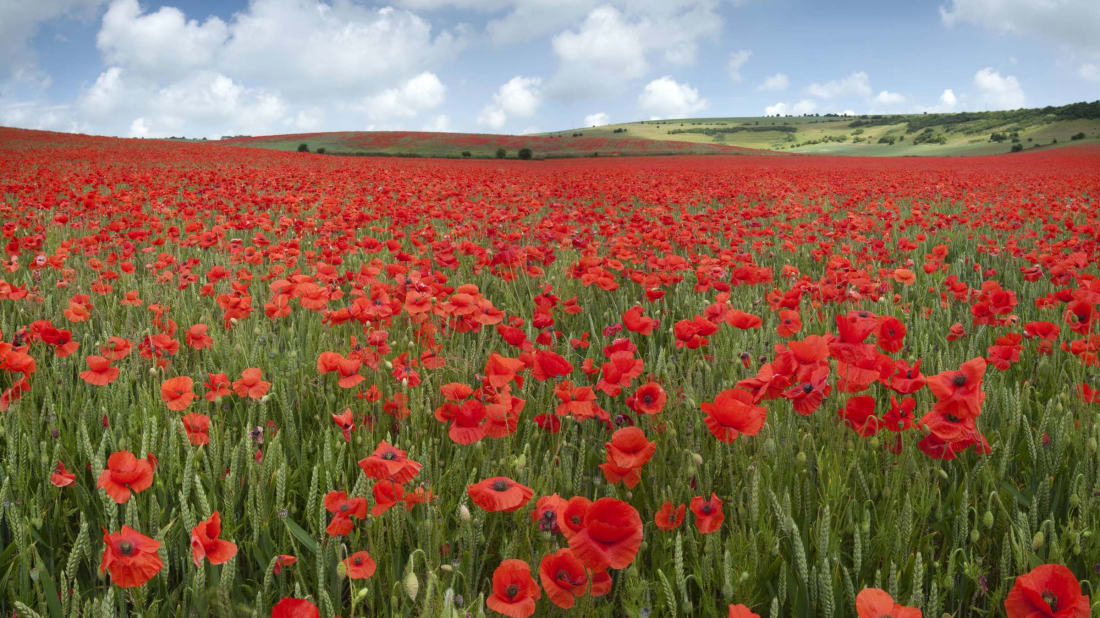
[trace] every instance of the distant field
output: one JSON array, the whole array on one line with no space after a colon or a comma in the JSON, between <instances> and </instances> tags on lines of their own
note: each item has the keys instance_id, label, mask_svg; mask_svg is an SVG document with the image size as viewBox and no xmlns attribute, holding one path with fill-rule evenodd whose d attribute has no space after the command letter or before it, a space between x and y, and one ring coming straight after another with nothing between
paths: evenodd
<instances>
[{"instance_id":1,"label":"distant field","mask_svg":"<svg viewBox=\"0 0 1100 618\"><path fill-rule=\"evenodd\" d=\"M568 139L605 138L687 141L703 145L723 145L765 150L805 153L873 156L954 155L984 155L1010 152L1016 143L1023 149L1100 141L1100 102L1074 104L1056 108L1030 109L1001 112L895 115L705 118L633 122L549 133L544 135Z\"/></svg>"},{"instance_id":2,"label":"distant field","mask_svg":"<svg viewBox=\"0 0 1100 618\"><path fill-rule=\"evenodd\" d=\"M304 143L312 153L321 149L328 154L445 157L495 158L498 148L504 148L507 158L516 158L520 149L530 148L535 159L574 157L686 154L735 154L748 152L747 148L702 142L695 140L650 139L635 137L624 138L618 135L576 137L568 136L529 136L420 132L335 132L257 137L238 137L220 140L214 143L294 151Z\"/></svg>"}]
</instances>

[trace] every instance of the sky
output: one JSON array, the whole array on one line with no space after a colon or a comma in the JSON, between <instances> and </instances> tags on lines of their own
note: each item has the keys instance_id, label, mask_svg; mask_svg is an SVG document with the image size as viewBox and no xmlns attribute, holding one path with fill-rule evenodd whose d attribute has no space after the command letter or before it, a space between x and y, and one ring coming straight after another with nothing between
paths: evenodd
<instances>
[{"instance_id":1,"label":"sky","mask_svg":"<svg viewBox=\"0 0 1100 618\"><path fill-rule=\"evenodd\" d=\"M129 137L255 135L347 130L414 130L498 133L529 133L649 119L819 113L909 113L1010 109L1100 100L1100 0L392 0L388 3L365 0L0 0L0 125Z\"/></svg>"}]
</instances>

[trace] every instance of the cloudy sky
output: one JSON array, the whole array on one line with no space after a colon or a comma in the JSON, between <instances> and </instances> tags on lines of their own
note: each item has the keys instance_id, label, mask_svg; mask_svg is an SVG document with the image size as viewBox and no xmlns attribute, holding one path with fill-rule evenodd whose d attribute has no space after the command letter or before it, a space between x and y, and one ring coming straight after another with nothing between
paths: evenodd
<instances>
[{"instance_id":1,"label":"cloudy sky","mask_svg":"<svg viewBox=\"0 0 1100 618\"><path fill-rule=\"evenodd\" d=\"M1055 105L1100 97L1100 0L836 0L392 0L388 3L363 0L0 0L0 125L125 136L206 136L376 129L532 132L652 118L843 112L866 113L979 110Z\"/></svg>"}]
</instances>

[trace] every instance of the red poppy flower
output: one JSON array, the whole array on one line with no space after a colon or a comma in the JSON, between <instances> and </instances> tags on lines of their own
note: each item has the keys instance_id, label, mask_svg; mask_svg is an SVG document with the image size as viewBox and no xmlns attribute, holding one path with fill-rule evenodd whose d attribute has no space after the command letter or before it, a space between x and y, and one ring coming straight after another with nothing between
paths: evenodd
<instances>
[{"instance_id":1,"label":"red poppy flower","mask_svg":"<svg viewBox=\"0 0 1100 618\"><path fill-rule=\"evenodd\" d=\"M667 531L678 528L683 522L685 517L686 507L683 503L674 508L672 501L666 501L655 515L655 523L659 529Z\"/></svg>"},{"instance_id":2,"label":"red poppy flower","mask_svg":"<svg viewBox=\"0 0 1100 618\"><path fill-rule=\"evenodd\" d=\"M704 422L710 432L719 440L726 443L733 442L741 434L753 436L759 432L766 420L767 411L764 407L754 405L753 395L748 391L736 388L725 390L719 393L713 402L702 402L699 407L706 413Z\"/></svg>"},{"instance_id":3,"label":"red poppy flower","mask_svg":"<svg viewBox=\"0 0 1100 618\"><path fill-rule=\"evenodd\" d=\"M691 502L690 507L695 516L695 523L699 532L705 534L717 532L724 520L724 513L722 509L723 501L718 498L713 492L709 500L705 500L700 496L693 497Z\"/></svg>"},{"instance_id":4,"label":"red poppy flower","mask_svg":"<svg viewBox=\"0 0 1100 618\"><path fill-rule=\"evenodd\" d=\"M140 492L151 487L153 479L153 463L148 459L137 459L130 451L117 451L108 458L107 465L99 477L97 483L97 488L103 488L107 494L116 502L120 504L125 503L129 500L131 492Z\"/></svg>"},{"instance_id":5,"label":"red poppy flower","mask_svg":"<svg viewBox=\"0 0 1100 618\"><path fill-rule=\"evenodd\" d=\"M422 467L420 463L407 458L406 451L394 447L382 440L369 457L359 460L358 464L368 478L379 480L389 480L404 484L410 481L418 474Z\"/></svg>"},{"instance_id":6,"label":"red poppy flower","mask_svg":"<svg viewBox=\"0 0 1100 618\"><path fill-rule=\"evenodd\" d=\"M360 519L366 517L368 510L366 498L360 497L348 499L346 491L329 491L324 498L324 505L327 510L334 515L326 529L327 534L334 537L348 534L355 528L351 520L353 516Z\"/></svg>"},{"instance_id":7,"label":"red poppy flower","mask_svg":"<svg viewBox=\"0 0 1100 618\"><path fill-rule=\"evenodd\" d=\"M838 415L854 430L862 437L869 437L878 433L880 426L880 420L875 414L875 399L870 396L856 396L848 399L844 408L838 410Z\"/></svg>"},{"instance_id":8,"label":"red poppy flower","mask_svg":"<svg viewBox=\"0 0 1100 618\"><path fill-rule=\"evenodd\" d=\"M162 399L170 410L177 411L181 411L190 406L196 396L192 390L193 386L193 380L189 377L181 376L168 379L162 384L161 391Z\"/></svg>"},{"instance_id":9,"label":"red poppy flower","mask_svg":"<svg viewBox=\"0 0 1100 618\"><path fill-rule=\"evenodd\" d=\"M318 607L308 600L288 597L280 600L272 609L271 618L320 618L320 613Z\"/></svg>"},{"instance_id":10,"label":"red poppy flower","mask_svg":"<svg viewBox=\"0 0 1100 618\"><path fill-rule=\"evenodd\" d=\"M201 350L211 345L213 341L211 337L207 334L208 328L206 324L199 323L194 325L186 332L185 339L185 343L194 350Z\"/></svg>"},{"instance_id":11,"label":"red poppy flower","mask_svg":"<svg viewBox=\"0 0 1100 618\"><path fill-rule=\"evenodd\" d=\"M799 312L794 310L785 309L779 311L779 322L777 326L777 333L782 337L788 337L792 336L800 331L802 327L802 322Z\"/></svg>"},{"instance_id":12,"label":"red poppy flower","mask_svg":"<svg viewBox=\"0 0 1100 618\"><path fill-rule=\"evenodd\" d=\"M343 436L347 442L350 442L351 432L355 427L353 412L348 408L341 414L332 414L331 417L336 425L341 429Z\"/></svg>"},{"instance_id":13,"label":"red poppy flower","mask_svg":"<svg viewBox=\"0 0 1100 618\"><path fill-rule=\"evenodd\" d=\"M980 415L985 396L981 388L987 363L983 358L977 357L963 363L959 370L943 372L927 378L927 386L938 401L934 408L944 413L966 418L975 418Z\"/></svg>"},{"instance_id":14,"label":"red poppy flower","mask_svg":"<svg viewBox=\"0 0 1100 618\"><path fill-rule=\"evenodd\" d=\"M99 570L101 574L109 573L114 584L124 588L140 587L161 570L163 563L158 553L161 543L138 532L127 525L123 525L120 532L111 534L104 528L104 549Z\"/></svg>"},{"instance_id":15,"label":"red poppy flower","mask_svg":"<svg viewBox=\"0 0 1100 618\"><path fill-rule=\"evenodd\" d=\"M729 325L742 330L757 329L762 328L762 321L761 317L735 309L731 309L725 316L725 322Z\"/></svg>"},{"instance_id":16,"label":"red poppy flower","mask_svg":"<svg viewBox=\"0 0 1100 618\"><path fill-rule=\"evenodd\" d=\"M568 609L574 606L576 598L583 596L587 587L588 576L584 566L567 547L542 557L539 566L539 578L543 588L549 598L554 604L563 609Z\"/></svg>"},{"instance_id":17,"label":"red poppy flower","mask_svg":"<svg viewBox=\"0 0 1100 618\"><path fill-rule=\"evenodd\" d=\"M891 596L883 590L875 588L865 588L856 597L856 610L859 618L881 618L885 616L893 618L921 618L922 614L920 609L897 604Z\"/></svg>"},{"instance_id":18,"label":"red poppy flower","mask_svg":"<svg viewBox=\"0 0 1100 618\"><path fill-rule=\"evenodd\" d=\"M493 592L486 600L486 607L511 618L525 618L533 614L536 608L536 601L542 596L537 584L531 576L529 566L526 562L515 559L504 559L494 572L493 577Z\"/></svg>"},{"instance_id":19,"label":"red poppy flower","mask_svg":"<svg viewBox=\"0 0 1100 618\"><path fill-rule=\"evenodd\" d=\"M540 381L569 375L573 370L573 365L562 356L553 352L539 349L534 354L534 363L532 369L532 373L536 380Z\"/></svg>"},{"instance_id":20,"label":"red poppy flower","mask_svg":"<svg viewBox=\"0 0 1100 618\"><path fill-rule=\"evenodd\" d=\"M760 618L760 616L750 610L747 606L740 604L735 605L731 604L728 609L728 618Z\"/></svg>"},{"instance_id":21,"label":"red poppy flower","mask_svg":"<svg viewBox=\"0 0 1100 618\"><path fill-rule=\"evenodd\" d=\"M644 431L637 427L630 426L616 430L612 435L611 441L605 444L608 460L612 462L617 466L625 468L639 468L649 461L656 449L656 443L647 440Z\"/></svg>"},{"instance_id":22,"label":"red poppy flower","mask_svg":"<svg viewBox=\"0 0 1100 618\"><path fill-rule=\"evenodd\" d=\"M495 388L500 388L515 378L517 384L522 385L522 378L516 374L526 366L521 360L513 358L505 357L493 352L490 356L486 363L485 370L486 379L491 386Z\"/></svg>"},{"instance_id":23,"label":"red poppy flower","mask_svg":"<svg viewBox=\"0 0 1100 618\"><path fill-rule=\"evenodd\" d=\"M382 481L374 484L372 488L372 492L374 499L374 504L370 509L370 513L373 518L379 516L394 506L403 499L405 492L403 487L395 482L387 481Z\"/></svg>"},{"instance_id":24,"label":"red poppy flower","mask_svg":"<svg viewBox=\"0 0 1100 618\"><path fill-rule=\"evenodd\" d=\"M651 381L637 388L627 402L630 407L636 412L652 415L656 415L663 410L667 400L667 395L664 389L656 382Z\"/></svg>"},{"instance_id":25,"label":"red poppy flower","mask_svg":"<svg viewBox=\"0 0 1100 618\"><path fill-rule=\"evenodd\" d=\"M558 511L558 526L563 535L568 539L580 532L584 526L584 519L588 510L592 506L592 501L582 496L575 496L567 501L565 505Z\"/></svg>"},{"instance_id":26,"label":"red poppy flower","mask_svg":"<svg viewBox=\"0 0 1100 618\"><path fill-rule=\"evenodd\" d=\"M104 345L100 349L103 356L112 361L118 361L123 359L129 355L132 351L132 345L129 340L121 337L110 337Z\"/></svg>"},{"instance_id":27,"label":"red poppy flower","mask_svg":"<svg viewBox=\"0 0 1100 618\"><path fill-rule=\"evenodd\" d=\"M233 383L233 389L236 394L241 397L248 397L254 399L259 399L269 391L270 383L262 380L262 371L257 368L247 368L241 373L242 377Z\"/></svg>"},{"instance_id":28,"label":"red poppy flower","mask_svg":"<svg viewBox=\"0 0 1100 618\"><path fill-rule=\"evenodd\" d=\"M1046 564L1037 567L1028 573L1017 577L1014 585L1004 602L1007 618L1087 618L1090 614L1090 597L1082 594L1078 580L1068 568L1060 564Z\"/></svg>"},{"instance_id":29,"label":"red poppy flower","mask_svg":"<svg viewBox=\"0 0 1100 618\"><path fill-rule=\"evenodd\" d=\"M531 489L507 477L498 476L489 478L467 487L468 494L474 503L488 512L511 512L519 509L529 501L533 494Z\"/></svg>"},{"instance_id":30,"label":"red poppy flower","mask_svg":"<svg viewBox=\"0 0 1100 618\"><path fill-rule=\"evenodd\" d=\"M895 353L901 350L903 346L903 341L907 331L905 324L896 318L891 316L883 316L878 323L877 338L877 342L879 347L883 352L891 354Z\"/></svg>"},{"instance_id":31,"label":"red poppy flower","mask_svg":"<svg viewBox=\"0 0 1100 618\"><path fill-rule=\"evenodd\" d=\"M634 559L640 547L643 535L642 522L637 510L628 503L612 498L599 498L586 511L582 528L569 539L569 545L578 559L592 570L602 570L607 568L622 569L629 565Z\"/></svg>"},{"instance_id":32,"label":"red poppy flower","mask_svg":"<svg viewBox=\"0 0 1100 618\"><path fill-rule=\"evenodd\" d=\"M119 369L110 365L110 360L102 356L90 355L85 360L89 369L80 373L79 377L89 384L96 386L104 386L111 383L117 379L119 375Z\"/></svg>"},{"instance_id":33,"label":"red poppy flower","mask_svg":"<svg viewBox=\"0 0 1100 618\"><path fill-rule=\"evenodd\" d=\"M214 565L225 563L236 555L238 550L237 545L229 541L219 539L221 528L220 515L216 510L207 520L199 522L191 531L191 545L194 563L197 567L205 556Z\"/></svg>"},{"instance_id":34,"label":"red poppy flower","mask_svg":"<svg viewBox=\"0 0 1100 618\"><path fill-rule=\"evenodd\" d=\"M918 359L910 366L908 362L903 360L898 360L894 362L893 372L883 379L883 383L892 390L901 394L911 394L916 392L925 386L926 382L926 378L921 373L920 369L921 359Z\"/></svg>"},{"instance_id":35,"label":"red poppy flower","mask_svg":"<svg viewBox=\"0 0 1100 618\"><path fill-rule=\"evenodd\" d=\"M75 480L75 475L67 470L62 462L58 461L55 472L50 475L50 483L57 487L65 487L73 484Z\"/></svg>"},{"instance_id":36,"label":"red poppy flower","mask_svg":"<svg viewBox=\"0 0 1100 618\"><path fill-rule=\"evenodd\" d=\"M231 393L229 389L230 383L225 373L208 373L208 378L204 385L207 390L205 396L205 400L213 402L222 397L227 396Z\"/></svg>"},{"instance_id":37,"label":"red poppy flower","mask_svg":"<svg viewBox=\"0 0 1100 618\"><path fill-rule=\"evenodd\" d=\"M273 568L273 574L278 576L281 572L283 567L290 566L297 562L297 558L292 555L279 554Z\"/></svg>"},{"instance_id":38,"label":"red poppy flower","mask_svg":"<svg viewBox=\"0 0 1100 618\"><path fill-rule=\"evenodd\" d=\"M183 416L181 420L189 441L193 445L198 446L208 444L210 440L208 433L210 425L210 418L206 415L194 413L190 413Z\"/></svg>"},{"instance_id":39,"label":"red poppy flower","mask_svg":"<svg viewBox=\"0 0 1100 618\"><path fill-rule=\"evenodd\" d=\"M352 554L347 558L343 562L347 576L352 579L369 579L375 572L376 568L376 564L367 551L359 551Z\"/></svg>"}]
</instances>

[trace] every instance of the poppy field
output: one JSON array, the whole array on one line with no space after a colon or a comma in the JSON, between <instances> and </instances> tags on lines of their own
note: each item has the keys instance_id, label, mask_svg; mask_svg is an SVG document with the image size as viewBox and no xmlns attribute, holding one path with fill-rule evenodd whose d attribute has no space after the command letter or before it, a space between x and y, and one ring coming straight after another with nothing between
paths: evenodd
<instances>
[{"instance_id":1,"label":"poppy field","mask_svg":"<svg viewBox=\"0 0 1100 618\"><path fill-rule=\"evenodd\" d=\"M0 284L0 610L18 616L797 616L983 616L1087 618L1100 602L1100 149L1088 145L993 157L896 159L742 155L517 161L339 157L213 145L113 139L0 128L0 226L5 252Z\"/></svg>"}]
</instances>

